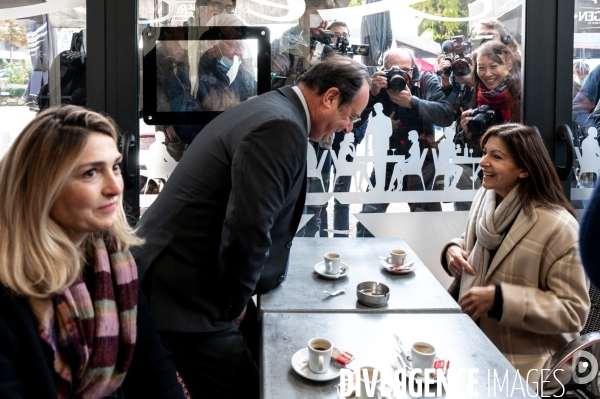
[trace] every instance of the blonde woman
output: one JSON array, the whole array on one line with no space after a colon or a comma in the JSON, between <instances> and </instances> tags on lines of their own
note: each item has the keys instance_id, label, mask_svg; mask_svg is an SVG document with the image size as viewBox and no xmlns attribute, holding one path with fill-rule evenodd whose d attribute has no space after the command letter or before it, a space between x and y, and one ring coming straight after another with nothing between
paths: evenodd
<instances>
[{"instance_id":1,"label":"blonde woman","mask_svg":"<svg viewBox=\"0 0 600 399\"><path fill-rule=\"evenodd\" d=\"M121 158L116 146L116 131L107 119L95 113L75 106L51 108L41 113L24 128L0 163L0 396L14 398L117 398L122 396L152 398L184 398L169 355L161 345L144 297L138 291L137 268L128 248L141 243L127 224L122 204L123 182L120 169Z\"/></svg>"}]
</instances>

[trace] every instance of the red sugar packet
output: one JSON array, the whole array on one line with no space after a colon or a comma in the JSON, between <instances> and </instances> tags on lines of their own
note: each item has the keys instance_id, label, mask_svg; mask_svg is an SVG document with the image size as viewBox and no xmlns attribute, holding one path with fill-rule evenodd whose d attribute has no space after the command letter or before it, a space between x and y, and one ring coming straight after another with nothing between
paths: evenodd
<instances>
[{"instance_id":1,"label":"red sugar packet","mask_svg":"<svg viewBox=\"0 0 600 399\"><path fill-rule=\"evenodd\" d=\"M447 371L448 367L449 369L450 361L448 360L443 359L439 359L435 361L433 365L433 369L440 369L442 370L444 375L446 375Z\"/></svg>"},{"instance_id":2,"label":"red sugar packet","mask_svg":"<svg viewBox=\"0 0 600 399\"><path fill-rule=\"evenodd\" d=\"M344 367L354 359L354 355L346 351L343 351L335 347L333 347L331 355L331 359L333 360Z\"/></svg>"}]
</instances>

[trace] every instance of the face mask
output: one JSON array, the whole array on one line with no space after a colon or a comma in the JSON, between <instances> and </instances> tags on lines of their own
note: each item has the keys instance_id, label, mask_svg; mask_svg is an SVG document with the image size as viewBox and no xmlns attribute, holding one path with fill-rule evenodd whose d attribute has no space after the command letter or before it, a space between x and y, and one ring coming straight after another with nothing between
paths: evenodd
<instances>
[{"instance_id":1,"label":"face mask","mask_svg":"<svg viewBox=\"0 0 600 399\"><path fill-rule=\"evenodd\" d=\"M242 62L235 54L233 61L224 56L220 48L219 44L216 44L221 53L222 58L218 61L220 65L227 70L227 76L229 79L230 84L233 82L237 75L240 66Z\"/></svg>"},{"instance_id":2,"label":"face mask","mask_svg":"<svg viewBox=\"0 0 600 399\"><path fill-rule=\"evenodd\" d=\"M323 20L319 14L310 14L310 28L317 28L322 24Z\"/></svg>"}]
</instances>

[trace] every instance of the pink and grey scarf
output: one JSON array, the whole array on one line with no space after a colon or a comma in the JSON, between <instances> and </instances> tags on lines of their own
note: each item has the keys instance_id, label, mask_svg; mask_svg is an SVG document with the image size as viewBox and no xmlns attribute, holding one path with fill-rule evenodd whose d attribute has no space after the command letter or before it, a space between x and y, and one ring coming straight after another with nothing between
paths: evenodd
<instances>
[{"instance_id":1,"label":"pink and grey scarf","mask_svg":"<svg viewBox=\"0 0 600 399\"><path fill-rule=\"evenodd\" d=\"M58 377L56 381L59 399L68 398L102 398L113 392L122 384L132 360L136 339L137 306L138 294L137 271L134 259L129 252L116 252L110 242L108 250L103 239L96 239L95 244L96 251L87 270L94 273L93 292L89 292L82 277L64 292L49 299L29 299L29 305L34 317L40 338L50 346L54 353L54 369Z\"/></svg>"}]
</instances>

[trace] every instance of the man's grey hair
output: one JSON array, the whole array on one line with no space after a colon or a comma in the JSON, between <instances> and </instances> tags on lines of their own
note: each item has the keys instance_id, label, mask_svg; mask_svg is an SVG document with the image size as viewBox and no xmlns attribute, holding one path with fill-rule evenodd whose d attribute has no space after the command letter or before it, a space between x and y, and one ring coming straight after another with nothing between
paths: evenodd
<instances>
[{"instance_id":1,"label":"man's grey hair","mask_svg":"<svg viewBox=\"0 0 600 399\"><path fill-rule=\"evenodd\" d=\"M401 47L388 49L383 55L383 67L388 70L391 66L387 65L389 57L394 54L406 53L410 56L412 65L414 68L416 64L415 59L415 55L414 50L408 47L403 46Z\"/></svg>"},{"instance_id":2,"label":"man's grey hair","mask_svg":"<svg viewBox=\"0 0 600 399\"><path fill-rule=\"evenodd\" d=\"M319 63L314 66L306 72L298 79L297 84L301 83L319 95L323 94L331 88L336 87L340 92L340 106L353 101L356 97L365 82L369 87L371 84L371 79L368 73L360 63L350 58L334 55Z\"/></svg>"},{"instance_id":3,"label":"man's grey hair","mask_svg":"<svg viewBox=\"0 0 600 399\"><path fill-rule=\"evenodd\" d=\"M331 23L327 29L330 30L333 28L338 26L345 27L348 31L349 32L350 30L348 26L345 22L341 21L336 21L332 23Z\"/></svg>"}]
</instances>

